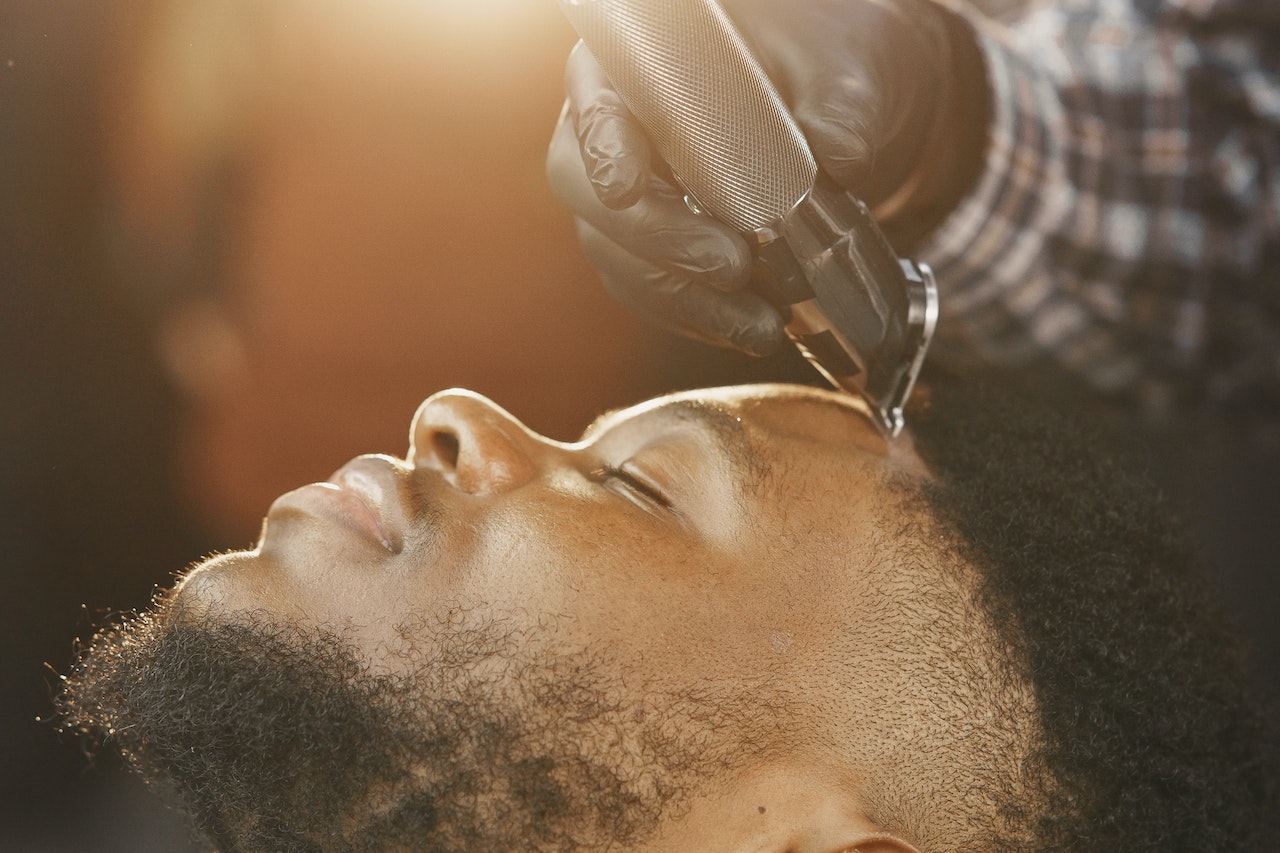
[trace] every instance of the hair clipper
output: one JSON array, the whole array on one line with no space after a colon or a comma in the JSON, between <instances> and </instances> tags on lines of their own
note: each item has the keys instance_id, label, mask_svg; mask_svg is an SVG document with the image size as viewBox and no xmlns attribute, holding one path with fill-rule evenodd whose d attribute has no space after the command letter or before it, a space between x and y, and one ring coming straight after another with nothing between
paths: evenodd
<instances>
[{"instance_id":1,"label":"hair clipper","mask_svg":"<svg viewBox=\"0 0 1280 853\"><path fill-rule=\"evenodd\" d=\"M895 437L903 427L903 409L924 359L938 316L937 290L928 266L897 258L865 205L821 173L803 134L731 20L715 0L558 0L562 9L673 172L693 210L711 215L740 230L753 243L756 265L752 286L784 315L786 332L806 358L837 387L860 394L870 405L884 434Z\"/></svg>"}]
</instances>

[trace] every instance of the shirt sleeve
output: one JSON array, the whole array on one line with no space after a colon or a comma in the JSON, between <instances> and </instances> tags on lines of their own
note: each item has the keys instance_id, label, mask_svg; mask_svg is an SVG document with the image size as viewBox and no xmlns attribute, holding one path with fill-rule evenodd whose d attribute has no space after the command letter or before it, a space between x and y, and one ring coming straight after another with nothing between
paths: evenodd
<instances>
[{"instance_id":1,"label":"shirt sleeve","mask_svg":"<svg viewBox=\"0 0 1280 853\"><path fill-rule=\"evenodd\" d=\"M987 67L994 114L984 168L976 186L919 251L938 276L942 311L937 347L1000 365L1054 364L1103 393L1127 396L1164 409L1179 401L1280 413L1280 73L1280 3L1201 0L1055 0L1008 27L971 15Z\"/></svg>"}]
</instances>

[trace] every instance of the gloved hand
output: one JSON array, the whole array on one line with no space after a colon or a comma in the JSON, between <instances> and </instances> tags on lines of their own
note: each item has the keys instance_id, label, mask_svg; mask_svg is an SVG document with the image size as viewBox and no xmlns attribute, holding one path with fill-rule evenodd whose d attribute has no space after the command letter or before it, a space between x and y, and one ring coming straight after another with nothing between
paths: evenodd
<instances>
[{"instance_id":1,"label":"gloved hand","mask_svg":"<svg viewBox=\"0 0 1280 853\"><path fill-rule=\"evenodd\" d=\"M985 72L972 30L954 14L927 0L805 0L802 4L768 0L723 0L723 4L787 103L807 137L822 170L869 204L899 251L920 237L956 204L979 171L988 120ZM567 99L550 148L547 169L553 190L574 211L583 248L600 272L607 290L622 304L689 336L763 356L784 342L782 317L763 299L747 289L751 268L750 249L735 231L710 217L693 214L636 122L587 49L580 43L570 55L566 76Z\"/></svg>"}]
</instances>

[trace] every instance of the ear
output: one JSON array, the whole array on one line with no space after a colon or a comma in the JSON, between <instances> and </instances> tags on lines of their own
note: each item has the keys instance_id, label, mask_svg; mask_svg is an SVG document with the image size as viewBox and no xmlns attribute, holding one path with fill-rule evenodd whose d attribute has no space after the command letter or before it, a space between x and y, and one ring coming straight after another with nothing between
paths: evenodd
<instances>
[{"instance_id":1,"label":"ear","mask_svg":"<svg viewBox=\"0 0 1280 853\"><path fill-rule=\"evenodd\" d=\"M793 841L787 849L796 853L920 853L918 848L898 835L885 831L861 814L840 822L826 821L810 826L808 831L792 836Z\"/></svg>"},{"instance_id":2,"label":"ear","mask_svg":"<svg viewBox=\"0 0 1280 853\"><path fill-rule=\"evenodd\" d=\"M897 834L888 831L859 805L859 797L834 774L815 772L810 767L810 772L774 772L766 777L767 782L750 802L768 803L772 831L754 835L750 850L767 850L774 853L920 853L917 847ZM764 838L771 839L765 845L758 843ZM762 805L759 809L762 818L766 813ZM765 793L771 789L772 798Z\"/></svg>"},{"instance_id":3,"label":"ear","mask_svg":"<svg viewBox=\"0 0 1280 853\"><path fill-rule=\"evenodd\" d=\"M921 853L912 843L891 832L870 817L861 803L856 785L848 780L843 768L833 769L811 761L800 768L791 764L766 766L711 796L700 798L685 816L665 829L659 843L641 848L647 853L682 853L689 850L725 853Z\"/></svg>"},{"instance_id":4,"label":"ear","mask_svg":"<svg viewBox=\"0 0 1280 853\"><path fill-rule=\"evenodd\" d=\"M915 846L898 837L888 833L878 832L868 834L845 845L838 853L921 853Z\"/></svg>"}]
</instances>

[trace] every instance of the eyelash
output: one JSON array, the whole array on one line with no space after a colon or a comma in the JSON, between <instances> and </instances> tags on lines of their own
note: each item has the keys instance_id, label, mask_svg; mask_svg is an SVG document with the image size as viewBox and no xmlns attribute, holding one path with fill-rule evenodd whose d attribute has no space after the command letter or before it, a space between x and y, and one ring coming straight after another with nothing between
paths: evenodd
<instances>
[{"instance_id":1,"label":"eyelash","mask_svg":"<svg viewBox=\"0 0 1280 853\"><path fill-rule=\"evenodd\" d=\"M671 510L672 506L667 497L634 475L619 467L611 465L604 465L592 472L592 477L602 483L612 479L620 481L633 490L651 500L656 504L665 509Z\"/></svg>"}]
</instances>

